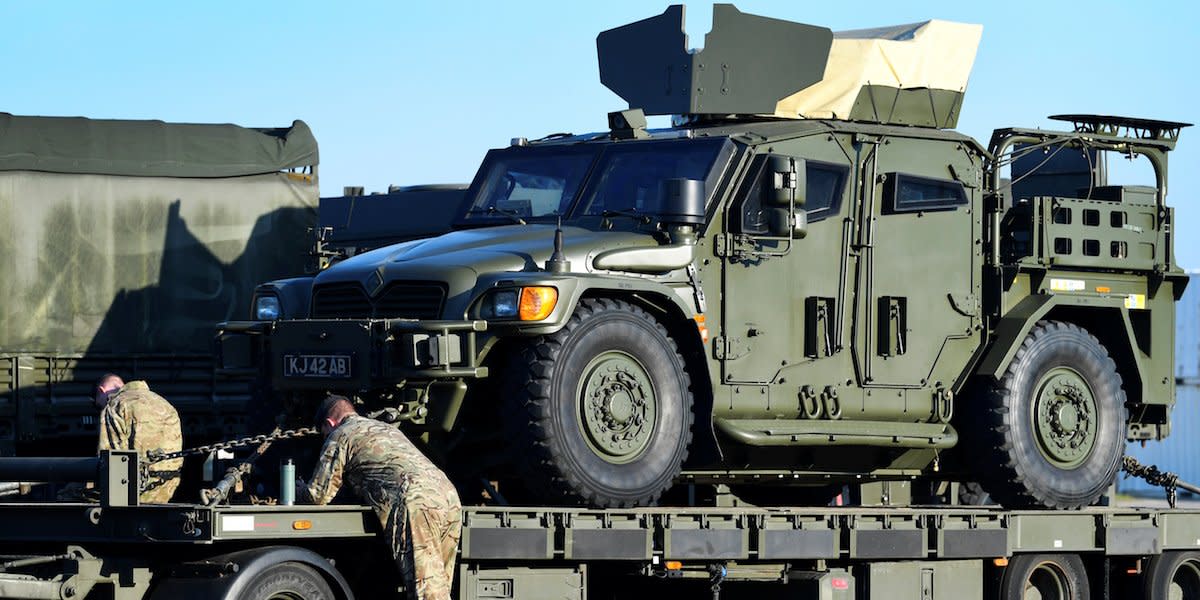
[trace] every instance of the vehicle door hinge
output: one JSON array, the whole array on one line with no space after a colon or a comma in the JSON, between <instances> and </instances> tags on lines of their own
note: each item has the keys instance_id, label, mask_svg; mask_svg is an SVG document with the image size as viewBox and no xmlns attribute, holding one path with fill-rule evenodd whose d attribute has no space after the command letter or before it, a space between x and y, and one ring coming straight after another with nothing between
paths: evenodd
<instances>
[{"instance_id":1,"label":"vehicle door hinge","mask_svg":"<svg viewBox=\"0 0 1200 600\"><path fill-rule=\"evenodd\" d=\"M717 235L714 240L714 254L718 257L726 257L730 243L729 235L721 234L723 235Z\"/></svg>"},{"instance_id":2,"label":"vehicle door hinge","mask_svg":"<svg viewBox=\"0 0 1200 600\"><path fill-rule=\"evenodd\" d=\"M719 336L714 339L714 357L720 360L735 360L744 356L750 351L749 347L742 339L738 338L723 336Z\"/></svg>"}]
</instances>

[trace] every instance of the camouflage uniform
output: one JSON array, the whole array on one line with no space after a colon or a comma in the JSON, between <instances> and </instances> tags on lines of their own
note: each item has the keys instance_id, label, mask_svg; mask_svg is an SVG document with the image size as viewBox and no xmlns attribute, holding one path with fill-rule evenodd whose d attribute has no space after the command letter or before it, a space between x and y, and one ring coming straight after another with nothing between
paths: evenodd
<instances>
[{"instance_id":1,"label":"camouflage uniform","mask_svg":"<svg viewBox=\"0 0 1200 600\"><path fill-rule=\"evenodd\" d=\"M182 449L181 425L177 411L166 399L151 391L145 381L130 381L110 396L100 415L99 450L137 450L142 458L149 449L173 452ZM148 489L140 494L139 498L142 503L168 503L179 484L178 472L184 460L180 458L151 465Z\"/></svg>"},{"instance_id":2,"label":"camouflage uniform","mask_svg":"<svg viewBox=\"0 0 1200 600\"><path fill-rule=\"evenodd\" d=\"M380 521L410 595L422 600L449 600L461 527L461 505L455 489L444 473L419 451L405 435L393 426L358 415L349 415L325 441L319 462L307 489L310 499L317 504L329 504L346 481L360 498L372 507Z\"/></svg>"}]
</instances>

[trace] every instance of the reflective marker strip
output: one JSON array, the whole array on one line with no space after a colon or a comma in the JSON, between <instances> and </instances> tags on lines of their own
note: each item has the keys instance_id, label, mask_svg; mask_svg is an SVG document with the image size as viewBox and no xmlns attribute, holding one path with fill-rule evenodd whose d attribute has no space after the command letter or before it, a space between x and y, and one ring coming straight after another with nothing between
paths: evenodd
<instances>
[{"instance_id":1,"label":"reflective marker strip","mask_svg":"<svg viewBox=\"0 0 1200 600\"><path fill-rule=\"evenodd\" d=\"M1086 289L1085 281L1072 279L1056 279L1052 278L1050 281L1050 289L1053 291L1082 291Z\"/></svg>"},{"instance_id":2,"label":"reflective marker strip","mask_svg":"<svg viewBox=\"0 0 1200 600\"><path fill-rule=\"evenodd\" d=\"M221 527L223 532L237 532L254 531L255 527L253 515L222 515L221 520Z\"/></svg>"},{"instance_id":3,"label":"reflective marker strip","mask_svg":"<svg viewBox=\"0 0 1200 600\"><path fill-rule=\"evenodd\" d=\"M1129 294L1125 299L1124 306L1129 309L1144 309L1146 306L1145 294Z\"/></svg>"}]
</instances>

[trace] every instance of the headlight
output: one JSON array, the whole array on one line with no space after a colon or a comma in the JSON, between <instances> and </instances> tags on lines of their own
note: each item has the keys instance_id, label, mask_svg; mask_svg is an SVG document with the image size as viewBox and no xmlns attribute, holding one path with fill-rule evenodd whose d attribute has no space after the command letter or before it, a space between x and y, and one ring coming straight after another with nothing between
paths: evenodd
<instances>
[{"instance_id":1,"label":"headlight","mask_svg":"<svg viewBox=\"0 0 1200 600\"><path fill-rule=\"evenodd\" d=\"M480 317L487 319L518 319L526 321L542 320L548 317L554 309L558 297L556 288L545 286L506 289L495 291L485 298L480 307Z\"/></svg>"},{"instance_id":2,"label":"headlight","mask_svg":"<svg viewBox=\"0 0 1200 600\"><path fill-rule=\"evenodd\" d=\"M489 318L512 318L518 315L518 294L519 290L504 290L493 293L489 299L485 304L485 315Z\"/></svg>"},{"instance_id":3,"label":"headlight","mask_svg":"<svg viewBox=\"0 0 1200 600\"><path fill-rule=\"evenodd\" d=\"M279 318L281 313L280 301L278 297L273 295L256 296L254 310L255 319L260 320L275 320Z\"/></svg>"}]
</instances>

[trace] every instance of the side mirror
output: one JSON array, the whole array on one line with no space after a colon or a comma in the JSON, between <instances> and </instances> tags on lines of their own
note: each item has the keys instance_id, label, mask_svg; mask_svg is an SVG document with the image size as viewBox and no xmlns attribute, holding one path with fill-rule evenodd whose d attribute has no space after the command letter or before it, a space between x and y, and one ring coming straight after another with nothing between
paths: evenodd
<instances>
[{"instance_id":1,"label":"side mirror","mask_svg":"<svg viewBox=\"0 0 1200 600\"><path fill-rule=\"evenodd\" d=\"M806 200L806 163L803 159L780 155L769 155L766 175L769 179L763 187L764 198L763 203L769 212L768 217L770 230L773 235L793 239L803 239L807 233L807 214L803 208Z\"/></svg>"},{"instance_id":2,"label":"side mirror","mask_svg":"<svg viewBox=\"0 0 1200 600\"><path fill-rule=\"evenodd\" d=\"M767 160L767 170L768 184L763 187L765 196L763 204L786 207L792 205L804 207L806 199L806 165L804 159L780 155L770 155Z\"/></svg>"},{"instance_id":3,"label":"side mirror","mask_svg":"<svg viewBox=\"0 0 1200 600\"><path fill-rule=\"evenodd\" d=\"M661 185L661 206L659 212L659 218L664 224L693 225L703 225L705 221L704 190L704 181L682 178L664 180Z\"/></svg>"}]
</instances>

